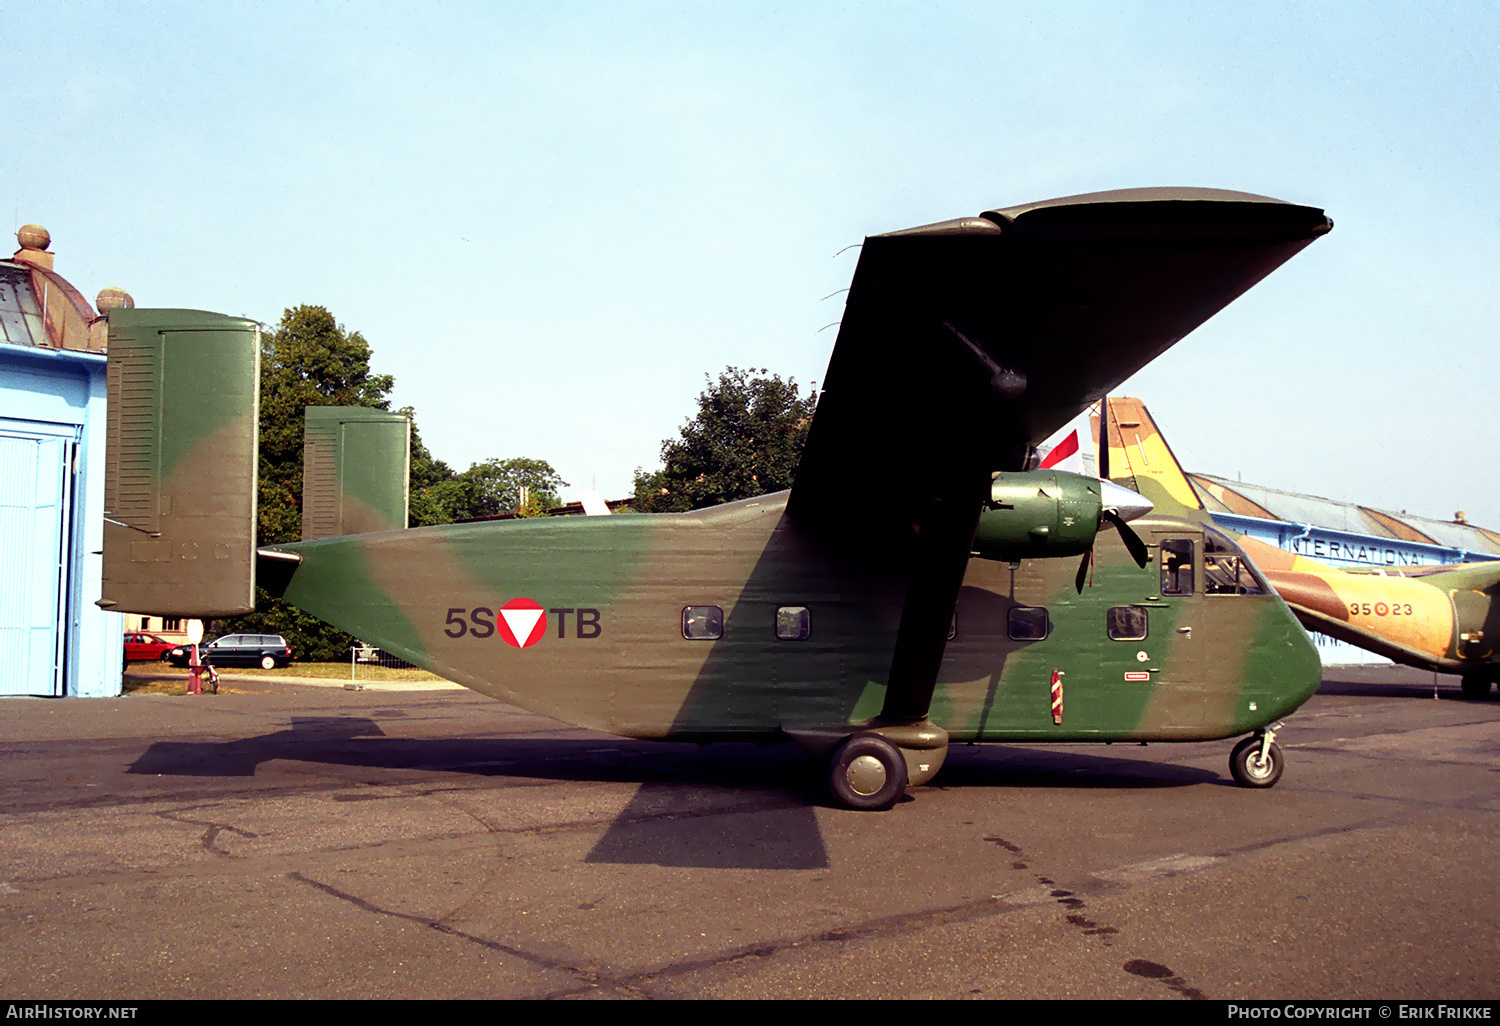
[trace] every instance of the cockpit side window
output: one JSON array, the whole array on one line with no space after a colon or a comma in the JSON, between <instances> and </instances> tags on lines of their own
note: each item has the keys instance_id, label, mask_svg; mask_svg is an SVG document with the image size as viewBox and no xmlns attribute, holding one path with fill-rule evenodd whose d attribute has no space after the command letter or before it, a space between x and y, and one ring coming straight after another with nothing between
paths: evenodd
<instances>
[{"instance_id":1,"label":"cockpit side window","mask_svg":"<svg viewBox=\"0 0 1500 1026\"><path fill-rule=\"evenodd\" d=\"M1161 595L1190 595L1194 593L1194 542L1189 539L1164 539L1160 545Z\"/></svg>"},{"instance_id":2,"label":"cockpit side window","mask_svg":"<svg viewBox=\"0 0 1500 1026\"><path fill-rule=\"evenodd\" d=\"M1228 538L1218 537L1215 533L1205 532L1205 574L1204 589L1206 594L1217 595L1256 595L1264 593L1260 581L1239 549L1230 542Z\"/></svg>"}]
</instances>

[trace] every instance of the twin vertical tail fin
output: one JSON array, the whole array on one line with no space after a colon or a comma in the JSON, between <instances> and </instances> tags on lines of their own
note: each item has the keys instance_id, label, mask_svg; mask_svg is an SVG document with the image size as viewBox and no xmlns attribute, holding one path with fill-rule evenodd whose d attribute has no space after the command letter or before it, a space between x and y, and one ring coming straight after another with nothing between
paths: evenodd
<instances>
[{"instance_id":1,"label":"twin vertical tail fin","mask_svg":"<svg viewBox=\"0 0 1500 1026\"><path fill-rule=\"evenodd\" d=\"M305 414L302 540L308 540L406 528L409 500L410 420L405 414L360 407L308 407Z\"/></svg>"},{"instance_id":2,"label":"twin vertical tail fin","mask_svg":"<svg viewBox=\"0 0 1500 1026\"><path fill-rule=\"evenodd\" d=\"M255 607L260 331L255 321L202 311L133 308L108 313L108 394L104 555L100 605L110 609L177 616L220 617L249 613ZM316 538L406 527L410 420L403 414L365 408L309 407L306 412L303 537Z\"/></svg>"},{"instance_id":3,"label":"twin vertical tail fin","mask_svg":"<svg viewBox=\"0 0 1500 1026\"><path fill-rule=\"evenodd\" d=\"M108 312L107 423L103 578L99 605L106 608L171 615L226 616L253 610L259 381L258 374L259 326L253 321L200 311L121 308Z\"/></svg>"}]
</instances>

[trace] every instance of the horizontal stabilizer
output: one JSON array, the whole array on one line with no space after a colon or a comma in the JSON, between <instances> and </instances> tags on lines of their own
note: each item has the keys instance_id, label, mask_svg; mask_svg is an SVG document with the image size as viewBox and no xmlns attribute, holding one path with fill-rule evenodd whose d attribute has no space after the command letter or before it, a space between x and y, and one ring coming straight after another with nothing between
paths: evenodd
<instances>
[{"instance_id":1,"label":"horizontal stabilizer","mask_svg":"<svg viewBox=\"0 0 1500 1026\"><path fill-rule=\"evenodd\" d=\"M406 528L408 519L409 487L410 418L405 414L370 408L314 406L305 410L303 512L301 538L307 540Z\"/></svg>"},{"instance_id":2,"label":"horizontal stabilizer","mask_svg":"<svg viewBox=\"0 0 1500 1026\"><path fill-rule=\"evenodd\" d=\"M101 606L120 610L202 617L235 615L253 610L257 447L259 326L254 321L201 311L123 308L108 312L107 425L104 557Z\"/></svg>"}]
</instances>

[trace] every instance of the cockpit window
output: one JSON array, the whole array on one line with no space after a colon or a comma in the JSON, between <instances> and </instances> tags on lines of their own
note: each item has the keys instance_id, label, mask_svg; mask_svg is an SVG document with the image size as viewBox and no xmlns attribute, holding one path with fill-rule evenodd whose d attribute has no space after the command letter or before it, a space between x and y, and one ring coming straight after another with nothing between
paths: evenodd
<instances>
[{"instance_id":1,"label":"cockpit window","mask_svg":"<svg viewBox=\"0 0 1500 1026\"><path fill-rule=\"evenodd\" d=\"M1264 592L1263 583L1250 562L1237 547L1225 536L1206 530L1204 563L1205 571L1205 593L1213 595L1258 595Z\"/></svg>"},{"instance_id":2,"label":"cockpit window","mask_svg":"<svg viewBox=\"0 0 1500 1026\"><path fill-rule=\"evenodd\" d=\"M1194 593L1194 542L1189 539L1164 539L1160 545L1161 595L1190 595Z\"/></svg>"}]
</instances>

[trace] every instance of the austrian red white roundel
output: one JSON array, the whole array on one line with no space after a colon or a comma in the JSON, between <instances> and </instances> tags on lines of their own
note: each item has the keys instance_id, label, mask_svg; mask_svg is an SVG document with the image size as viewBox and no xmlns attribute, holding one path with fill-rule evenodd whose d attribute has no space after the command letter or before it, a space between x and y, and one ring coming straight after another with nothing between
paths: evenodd
<instances>
[{"instance_id":1,"label":"austrian red white roundel","mask_svg":"<svg viewBox=\"0 0 1500 1026\"><path fill-rule=\"evenodd\" d=\"M512 647L523 648L536 644L546 632L546 617L543 608L536 602L527 598L516 598L505 604L499 611L500 615L496 624L500 637Z\"/></svg>"}]
</instances>

